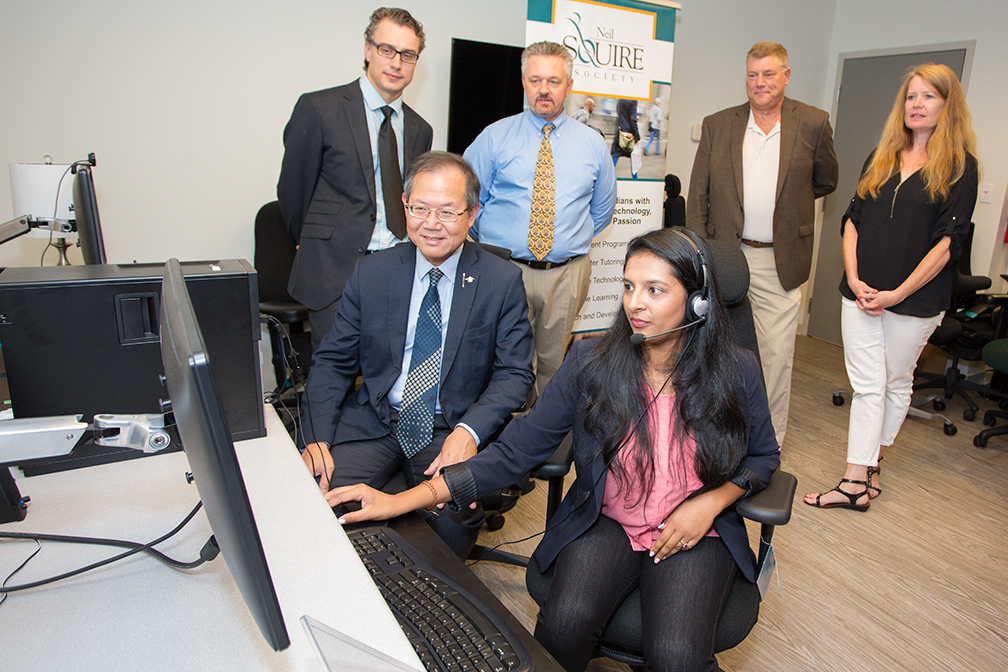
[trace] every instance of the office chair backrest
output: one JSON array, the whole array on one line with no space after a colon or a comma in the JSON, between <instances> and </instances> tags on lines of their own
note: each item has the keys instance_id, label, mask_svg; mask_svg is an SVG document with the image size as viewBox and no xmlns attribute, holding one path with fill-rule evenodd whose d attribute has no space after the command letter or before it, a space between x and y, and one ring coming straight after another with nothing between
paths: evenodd
<instances>
[{"instance_id":1,"label":"office chair backrest","mask_svg":"<svg viewBox=\"0 0 1008 672\"><path fill-rule=\"evenodd\" d=\"M959 273L964 276L972 276L971 265L971 253L972 245L975 229L975 223L970 222L967 233L961 242L962 252L961 256L959 260L958 269Z\"/></svg>"},{"instance_id":2,"label":"office chair backrest","mask_svg":"<svg viewBox=\"0 0 1008 672\"><path fill-rule=\"evenodd\" d=\"M740 248L723 241L708 240L707 243L711 253L712 263L718 282L722 299L727 307L732 333L736 344L753 352L759 362L760 356L748 293L750 278L748 266L744 255Z\"/></svg>"},{"instance_id":3,"label":"office chair backrest","mask_svg":"<svg viewBox=\"0 0 1008 672\"><path fill-rule=\"evenodd\" d=\"M681 193L681 183L679 178L673 174L667 174L665 177L665 183L666 199L664 203L663 228L668 228L676 226L685 226L686 219L685 200Z\"/></svg>"},{"instance_id":4,"label":"office chair backrest","mask_svg":"<svg viewBox=\"0 0 1008 672\"><path fill-rule=\"evenodd\" d=\"M255 220L255 236L254 265L258 273L259 295L259 302L296 303L287 291L288 281L296 250L295 245L287 230L277 200L264 205L259 211Z\"/></svg>"}]
</instances>

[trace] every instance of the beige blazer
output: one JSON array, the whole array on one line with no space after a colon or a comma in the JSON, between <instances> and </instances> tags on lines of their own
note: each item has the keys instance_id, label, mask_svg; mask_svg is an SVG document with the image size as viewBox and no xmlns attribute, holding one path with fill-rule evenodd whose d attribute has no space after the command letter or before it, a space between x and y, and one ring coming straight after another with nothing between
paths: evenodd
<instances>
[{"instance_id":1,"label":"beige blazer","mask_svg":"<svg viewBox=\"0 0 1008 672\"><path fill-rule=\"evenodd\" d=\"M827 112L785 97L781 113L781 145L773 224L774 257L781 285L788 290L798 287L809 277L814 240L814 200L835 190L838 178L838 166L832 140L832 131ZM701 138L692 169L687 204L687 227L707 238L737 243L741 241L744 224L742 146L750 110L748 103L707 116L703 121Z\"/></svg>"}]
</instances>

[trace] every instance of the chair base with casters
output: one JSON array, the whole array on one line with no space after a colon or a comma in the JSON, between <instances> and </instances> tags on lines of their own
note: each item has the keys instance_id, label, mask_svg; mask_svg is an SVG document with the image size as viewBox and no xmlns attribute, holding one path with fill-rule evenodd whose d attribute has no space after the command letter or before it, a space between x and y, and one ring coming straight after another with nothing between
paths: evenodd
<instances>
[{"instance_id":1,"label":"chair base with casters","mask_svg":"<svg viewBox=\"0 0 1008 672\"><path fill-rule=\"evenodd\" d=\"M798 480L791 474L778 469L765 489L736 503L736 511L745 518L761 524L759 551L757 561L757 576L763 570L771 545L775 527L789 521ZM646 668L641 642L641 618L639 589L635 589L619 607L604 631L596 648L596 657L605 656L635 668ZM757 622L761 597L758 586L748 581L739 572L733 584L715 635L715 654L734 647L744 640ZM531 562L526 573L526 585L534 601L541 607L547 598L552 578L552 568L541 574L536 563Z\"/></svg>"},{"instance_id":2,"label":"chair base with casters","mask_svg":"<svg viewBox=\"0 0 1008 672\"><path fill-rule=\"evenodd\" d=\"M1008 419L1008 411L992 409L986 411L983 419L983 423L991 428L983 430L976 435L973 440L974 446L981 448L986 448L989 440L993 437L1008 434L1008 424L997 427L995 427L997 418L1004 419Z\"/></svg>"},{"instance_id":3,"label":"chair base with casters","mask_svg":"<svg viewBox=\"0 0 1008 672\"><path fill-rule=\"evenodd\" d=\"M948 417L939 412L929 412L920 407L931 403L936 411L945 410L945 402L942 395L934 394L924 398L912 399L907 416L925 420L941 420L943 424L943 430L946 435L951 436L957 434L957 427ZM844 406L845 397L852 395L849 390L837 390L832 393L833 406Z\"/></svg>"}]
</instances>

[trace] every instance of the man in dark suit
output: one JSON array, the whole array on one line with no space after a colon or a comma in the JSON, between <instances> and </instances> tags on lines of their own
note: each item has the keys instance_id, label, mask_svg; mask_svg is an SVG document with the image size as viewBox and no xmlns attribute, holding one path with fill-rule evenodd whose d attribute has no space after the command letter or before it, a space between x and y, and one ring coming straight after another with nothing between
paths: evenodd
<instances>
[{"instance_id":1,"label":"man in dark suit","mask_svg":"<svg viewBox=\"0 0 1008 672\"><path fill-rule=\"evenodd\" d=\"M402 102L402 92L412 79L416 63L424 46L423 26L404 9L380 8L373 13L364 37L365 75L347 85L301 95L284 132L285 152L277 189L279 204L289 232L298 247L287 288L292 297L309 308L313 348L317 347L331 326L344 286L357 260L365 254L393 246L406 237L400 204L403 171L415 158L431 148L433 133L429 124Z\"/></svg>"},{"instance_id":2,"label":"man in dark suit","mask_svg":"<svg viewBox=\"0 0 1008 672\"><path fill-rule=\"evenodd\" d=\"M412 163L403 186L410 242L360 259L346 286L333 327L314 354L301 421L305 463L320 480L321 489L362 482L381 489L398 473L404 474L406 487L413 487L441 468L470 458L524 401L533 383L532 360L534 347L521 269L465 239L479 209L479 181L463 158L444 152L428 152ZM444 509L428 515L426 520L462 558L469 554L484 517L480 508L457 513ZM359 391L351 390L358 369L364 379ZM433 316L432 332L427 331L425 317Z\"/></svg>"},{"instance_id":3,"label":"man in dark suit","mask_svg":"<svg viewBox=\"0 0 1008 672\"><path fill-rule=\"evenodd\" d=\"M705 237L740 244L749 265L751 278L749 293L772 418L778 443L783 444L787 424L794 345L799 316L800 287L809 277L814 241L814 200L832 192L837 185L838 167L827 113L783 96L790 74L786 48L775 42L759 42L748 52L746 65L748 103L705 117L691 175L687 204L687 227Z\"/></svg>"}]
</instances>

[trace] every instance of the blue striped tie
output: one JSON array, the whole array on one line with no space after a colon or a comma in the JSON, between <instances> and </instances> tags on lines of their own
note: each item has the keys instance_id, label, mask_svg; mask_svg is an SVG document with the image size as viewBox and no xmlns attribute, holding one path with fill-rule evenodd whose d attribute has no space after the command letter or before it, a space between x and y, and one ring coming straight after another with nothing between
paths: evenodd
<instances>
[{"instance_id":1,"label":"blue striped tie","mask_svg":"<svg viewBox=\"0 0 1008 672\"><path fill-rule=\"evenodd\" d=\"M442 315L437 285L443 274L438 268L432 268L429 272L429 286L420 306L407 378L401 403L396 435L406 458L411 458L431 442L434 415L440 371L441 353Z\"/></svg>"}]
</instances>

